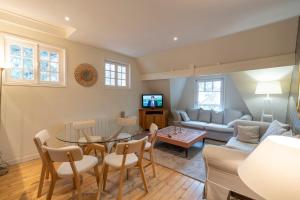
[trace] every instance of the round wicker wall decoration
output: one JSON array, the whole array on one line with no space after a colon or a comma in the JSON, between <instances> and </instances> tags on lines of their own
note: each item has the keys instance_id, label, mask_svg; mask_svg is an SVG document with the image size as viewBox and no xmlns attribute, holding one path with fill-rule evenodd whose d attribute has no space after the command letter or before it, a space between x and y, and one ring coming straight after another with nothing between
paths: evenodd
<instances>
[{"instance_id":1,"label":"round wicker wall decoration","mask_svg":"<svg viewBox=\"0 0 300 200\"><path fill-rule=\"evenodd\" d=\"M85 63L78 65L76 69L75 70L74 75L77 82L81 85L85 87L89 87L94 85L97 81L98 78L97 71L92 65Z\"/></svg>"}]
</instances>

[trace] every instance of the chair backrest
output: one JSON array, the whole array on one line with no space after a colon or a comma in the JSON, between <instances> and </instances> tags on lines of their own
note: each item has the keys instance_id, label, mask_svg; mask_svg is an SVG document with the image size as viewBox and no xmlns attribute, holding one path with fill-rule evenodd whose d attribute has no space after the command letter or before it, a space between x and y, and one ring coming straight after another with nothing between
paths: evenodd
<instances>
[{"instance_id":1,"label":"chair backrest","mask_svg":"<svg viewBox=\"0 0 300 200\"><path fill-rule=\"evenodd\" d=\"M149 141L152 145L153 144L156 142L158 127L156 124L152 123L150 126L149 130L151 134L149 137Z\"/></svg>"},{"instance_id":2,"label":"chair backrest","mask_svg":"<svg viewBox=\"0 0 300 200\"><path fill-rule=\"evenodd\" d=\"M42 147L43 146L47 146L47 141L49 140L50 136L50 135L46 129L44 129L40 131L35 135L34 139L33 139L39 154L43 162L46 162L45 153L45 152Z\"/></svg>"},{"instance_id":3,"label":"chair backrest","mask_svg":"<svg viewBox=\"0 0 300 200\"><path fill-rule=\"evenodd\" d=\"M90 136L95 135L95 130L94 130L96 126L96 121L94 120L88 120L84 121L76 121L72 123L73 127L76 132L77 138L78 139L82 136L84 136L88 142L90 142L92 141L90 137Z\"/></svg>"},{"instance_id":4,"label":"chair backrest","mask_svg":"<svg viewBox=\"0 0 300 200\"><path fill-rule=\"evenodd\" d=\"M83 156L83 153L80 147L76 146L70 146L59 148L52 148L47 146L43 146L43 149L48 153L50 161L55 162L68 162L82 160ZM71 157L71 161L70 159Z\"/></svg>"},{"instance_id":5,"label":"chair backrest","mask_svg":"<svg viewBox=\"0 0 300 200\"><path fill-rule=\"evenodd\" d=\"M119 155L123 155L133 153L141 153L141 150L143 153L145 142L146 144L147 137L145 137L139 140L134 140L127 142L118 143L116 147L116 154Z\"/></svg>"}]
</instances>

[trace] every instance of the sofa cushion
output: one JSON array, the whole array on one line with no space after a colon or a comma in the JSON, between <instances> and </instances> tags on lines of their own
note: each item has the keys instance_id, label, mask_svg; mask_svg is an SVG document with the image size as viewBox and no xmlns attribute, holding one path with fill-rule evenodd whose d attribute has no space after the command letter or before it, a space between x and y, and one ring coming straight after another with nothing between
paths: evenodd
<instances>
[{"instance_id":1,"label":"sofa cushion","mask_svg":"<svg viewBox=\"0 0 300 200\"><path fill-rule=\"evenodd\" d=\"M251 152L255 149L258 144L254 144L242 142L238 140L237 141L237 137L232 137L226 144L225 146L228 147L241 150L242 151L247 152Z\"/></svg>"},{"instance_id":2,"label":"sofa cushion","mask_svg":"<svg viewBox=\"0 0 300 200\"><path fill-rule=\"evenodd\" d=\"M286 129L282 128L281 124L276 120L274 120L269 126L268 128L261 138L260 141L262 141L268 137L268 136L273 135L280 135L286 131Z\"/></svg>"},{"instance_id":3,"label":"sofa cushion","mask_svg":"<svg viewBox=\"0 0 300 200\"><path fill-rule=\"evenodd\" d=\"M237 140L248 143L257 144L259 143L259 126L239 126L237 127L238 129Z\"/></svg>"},{"instance_id":4,"label":"sofa cushion","mask_svg":"<svg viewBox=\"0 0 300 200\"><path fill-rule=\"evenodd\" d=\"M181 112L180 114L183 121L190 121L190 119L187 113L185 112Z\"/></svg>"},{"instance_id":5,"label":"sofa cushion","mask_svg":"<svg viewBox=\"0 0 300 200\"><path fill-rule=\"evenodd\" d=\"M193 128L201 129L205 129L205 128L207 124L206 122L194 121L185 121L181 122L182 125Z\"/></svg>"},{"instance_id":6,"label":"sofa cushion","mask_svg":"<svg viewBox=\"0 0 300 200\"><path fill-rule=\"evenodd\" d=\"M241 116L242 118L242 112L240 111L228 109L225 109L224 112L224 124L227 124L232 121L240 118Z\"/></svg>"},{"instance_id":7,"label":"sofa cushion","mask_svg":"<svg viewBox=\"0 0 300 200\"><path fill-rule=\"evenodd\" d=\"M199 121L204 122L210 123L211 121L211 110L205 110L201 108L200 107L199 114Z\"/></svg>"},{"instance_id":8,"label":"sofa cushion","mask_svg":"<svg viewBox=\"0 0 300 200\"><path fill-rule=\"evenodd\" d=\"M199 116L199 109L187 109L187 113L190 119L190 120L195 121L197 121Z\"/></svg>"},{"instance_id":9,"label":"sofa cushion","mask_svg":"<svg viewBox=\"0 0 300 200\"><path fill-rule=\"evenodd\" d=\"M214 123L219 124L223 124L223 117L224 113L223 111L219 112L212 110L211 113L211 122Z\"/></svg>"},{"instance_id":10,"label":"sofa cushion","mask_svg":"<svg viewBox=\"0 0 300 200\"><path fill-rule=\"evenodd\" d=\"M235 128L231 128L226 125L220 124L210 123L206 125L206 130L208 130L220 132L233 133L234 129Z\"/></svg>"}]
</instances>

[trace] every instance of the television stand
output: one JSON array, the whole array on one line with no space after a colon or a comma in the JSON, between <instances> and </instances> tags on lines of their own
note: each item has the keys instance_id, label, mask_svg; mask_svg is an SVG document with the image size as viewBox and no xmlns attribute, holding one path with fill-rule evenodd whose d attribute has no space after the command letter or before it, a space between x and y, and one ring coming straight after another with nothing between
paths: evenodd
<instances>
[{"instance_id":1,"label":"television stand","mask_svg":"<svg viewBox=\"0 0 300 200\"><path fill-rule=\"evenodd\" d=\"M151 123L155 123L160 129L166 127L168 124L168 110L163 109L159 108L147 108L143 109L139 109L139 124L144 130L148 130L151 124Z\"/></svg>"}]
</instances>

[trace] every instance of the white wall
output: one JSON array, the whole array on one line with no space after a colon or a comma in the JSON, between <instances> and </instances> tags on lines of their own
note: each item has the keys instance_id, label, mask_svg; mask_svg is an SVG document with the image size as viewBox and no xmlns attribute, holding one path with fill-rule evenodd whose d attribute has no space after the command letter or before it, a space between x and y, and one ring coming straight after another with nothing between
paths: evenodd
<instances>
[{"instance_id":1,"label":"white wall","mask_svg":"<svg viewBox=\"0 0 300 200\"><path fill-rule=\"evenodd\" d=\"M31 39L62 47L66 49L67 63L67 86L62 88L19 86L3 86L2 102L0 142L0 150L3 154L5 160L12 162L29 159L33 157L37 152L33 142L33 138L36 132L42 129L46 128L50 130L52 139L49 145L60 145L55 138L58 129L62 128L64 123L75 120L105 117L106 118L116 118L122 110L131 115L137 115L137 111L140 105L140 96L142 92L143 84L140 79L140 73L137 65L134 59L129 57L106 50L93 47L35 32L10 25L0 22L0 32L4 32L14 34ZM105 58L108 58L131 64L131 89L126 90L118 89L108 89L103 86L103 67ZM83 87L76 82L74 78L74 71L77 65L85 62L91 64L98 70L98 82L93 87L87 88Z\"/></svg>"}]
</instances>

